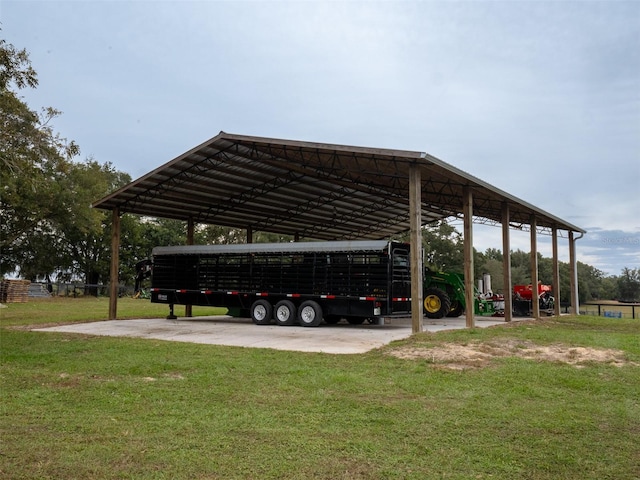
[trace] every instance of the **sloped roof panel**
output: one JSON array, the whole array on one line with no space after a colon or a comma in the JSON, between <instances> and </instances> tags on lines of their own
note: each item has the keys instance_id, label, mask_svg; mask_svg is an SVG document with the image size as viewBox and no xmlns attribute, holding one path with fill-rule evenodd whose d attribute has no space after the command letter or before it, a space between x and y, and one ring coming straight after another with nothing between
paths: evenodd
<instances>
[{"instance_id":1,"label":"sloped roof panel","mask_svg":"<svg viewBox=\"0 0 640 480\"><path fill-rule=\"evenodd\" d=\"M408 178L409 164L419 165L422 178L422 215L424 224L452 215L461 215L464 187L472 189L474 200L474 216L500 223L502 204L509 203L513 223L529 224L532 214L540 227L580 232L584 231L428 154L421 152L335 145L222 133L94 203L93 207L111 210L117 208L122 212L206 223L285 234L320 240L382 239L407 231L409 223Z\"/></svg>"}]
</instances>

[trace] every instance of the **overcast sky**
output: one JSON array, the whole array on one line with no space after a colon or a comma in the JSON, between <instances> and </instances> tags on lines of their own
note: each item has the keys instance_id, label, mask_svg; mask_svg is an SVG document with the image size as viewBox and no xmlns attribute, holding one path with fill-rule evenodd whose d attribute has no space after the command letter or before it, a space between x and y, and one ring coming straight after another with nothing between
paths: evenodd
<instances>
[{"instance_id":1,"label":"overcast sky","mask_svg":"<svg viewBox=\"0 0 640 480\"><path fill-rule=\"evenodd\" d=\"M79 143L84 158L107 162L137 178L221 132L426 152L588 231L577 243L578 259L614 276L624 267L640 268L640 1L466 1L380 2L58 1L0 0L1 35L10 43L29 52L40 83L37 90L22 93L32 109L51 105L64 113L53 125L60 134ZM474 244L478 250L502 247L499 227L475 227ZM511 247L529 251L529 234L514 232ZM539 250L551 257L549 237L539 236ZM560 259L568 258L568 242L560 239Z\"/></svg>"}]
</instances>

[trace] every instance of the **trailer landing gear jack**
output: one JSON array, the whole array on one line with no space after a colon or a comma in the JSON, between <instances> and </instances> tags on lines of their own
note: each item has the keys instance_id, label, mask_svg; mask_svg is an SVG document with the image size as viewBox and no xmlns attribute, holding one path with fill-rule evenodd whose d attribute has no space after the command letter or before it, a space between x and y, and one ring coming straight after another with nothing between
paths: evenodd
<instances>
[{"instance_id":1,"label":"trailer landing gear jack","mask_svg":"<svg viewBox=\"0 0 640 480\"><path fill-rule=\"evenodd\" d=\"M170 312L166 319L170 319L173 320L177 319L177 317L174 313L174 304L169 304Z\"/></svg>"}]
</instances>

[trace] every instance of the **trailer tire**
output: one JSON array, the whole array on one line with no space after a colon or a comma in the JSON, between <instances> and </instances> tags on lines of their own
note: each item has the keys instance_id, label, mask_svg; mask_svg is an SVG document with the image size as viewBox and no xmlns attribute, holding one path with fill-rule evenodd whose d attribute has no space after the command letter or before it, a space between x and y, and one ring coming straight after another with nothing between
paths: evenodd
<instances>
[{"instance_id":1,"label":"trailer tire","mask_svg":"<svg viewBox=\"0 0 640 480\"><path fill-rule=\"evenodd\" d=\"M273 314L273 308L271 304L267 301L263 299L260 299L255 301L252 305L250 310L253 323L257 325L267 325L271 323Z\"/></svg>"},{"instance_id":2,"label":"trailer tire","mask_svg":"<svg viewBox=\"0 0 640 480\"><path fill-rule=\"evenodd\" d=\"M277 325L284 326L290 326L296 324L296 308L293 302L286 300L282 300L277 303L274 309L274 318Z\"/></svg>"},{"instance_id":3,"label":"trailer tire","mask_svg":"<svg viewBox=\"0 0 640 480\"><path fill-rule=\"evenodd\" d=\"M423 304L424 308L425 316L432 319L439 319L444 317L451 311L451 301L446 292L438 288L427 288L424 293L424 300Z\"/></svg>"},{"instance_id":4,"label":"trailer tire","mask_svg":"<svg viewBox=\"0 0 640 480\"><path fill-rule=\"evenodd\" d=\"M301 304L298 310L297 318L300 325L306 327L316 327L322 322L323 314L322 309L318 303L312 300L308 300Z\"/></svg>"}]
</instances>

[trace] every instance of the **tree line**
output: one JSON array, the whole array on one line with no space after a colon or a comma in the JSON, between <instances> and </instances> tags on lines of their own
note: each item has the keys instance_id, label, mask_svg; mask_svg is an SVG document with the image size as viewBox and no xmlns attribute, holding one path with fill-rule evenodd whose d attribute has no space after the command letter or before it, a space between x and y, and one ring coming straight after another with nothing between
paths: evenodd
<instances>
[{"instance_id":1,"label":"tree line","mask_svg":"<svg viewBox=\"0 0 640 480\"><path fill-rule=\"evenodd\" d=\"M578 261L577 268L579 301L583 303L592 300L617 300L633 302L640 301L640 268L624 268L618 276L607 275L602 271L588 264ZM463 272L463 235L444 220L423 229L423 244L426 267L436 270ZM474 249L474 270L475 278L481 278L484 273L491 274L494 293L503 293L503 254L499 249L489 248L482 253ZM531 254L518 249L510 252L512 285L531 284ZM560 303L570 303L570 267L568 263L559 261L560 286ZM553 285L553 260L538 253L538 280L544 284Z\"/></svg>"},{"instance_id":2,"label":"tree line","mask_svg":"<svg viewBox=\"0 0 640 480\"><path fill-rule=\"evenodd\" d=\"M38 78L27 53L0 38L0 235L0 275L18 274L25 279L51 281L80 281L87 284L107 284L109 280L111 221L108 212L90 208L91 203L130 182L130 175L115 169L111 163L101 163L91 157L80 161L80 148L76 143L61 137L54 129L53 122L62 113L49 106L38 111L31 109L20 95L21 90L37 88ZM186 225L180 221L143 217L125 214L121 221L120 278L126 283L133 283L136 263L149 257L154 246L184 244L186 236ZM640 300L640 269L625 268L619 276L608 276L594 267L578 262L579 292L581 302L592 299L613 299ZM463 247L461 233L446 222L438 222L422 230L426 265L435 270L462 271ZM197 225L195 231L195 244L244 243L247 234L242 230L212 225ZM482 252L474 251L476 276L491 273L495 290L499 291L502 284L502 253L495 248ZM529 253L518 250L511 253L513 284L531 283ZM569 265L560 262L561 302L569 302ZM552 260L539 255L539 279L544 283L552 284ZM291 237L263 232L255 232L253 241L258 242L292 241Z\"/></svg>"}]
</instances>

